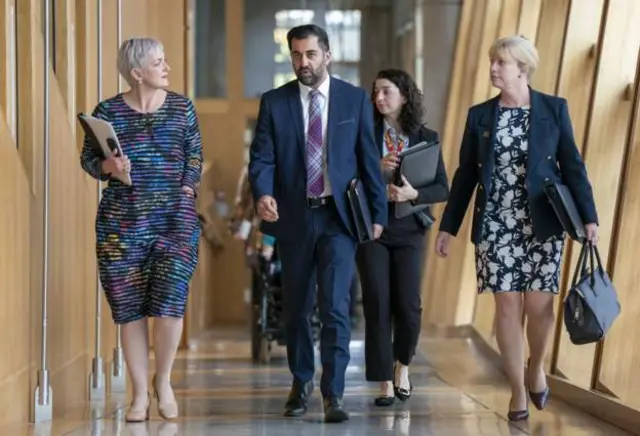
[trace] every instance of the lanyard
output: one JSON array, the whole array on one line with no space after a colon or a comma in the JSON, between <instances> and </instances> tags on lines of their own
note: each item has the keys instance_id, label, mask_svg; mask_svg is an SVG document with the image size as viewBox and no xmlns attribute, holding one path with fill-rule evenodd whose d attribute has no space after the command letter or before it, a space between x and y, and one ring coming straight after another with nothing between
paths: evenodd
<instances>
[{"instance_id":1,"label":"lanyard","mask_svg":"<svg viewBox=\"0 0 640 436\"><path fill-rule=\"evenodd\" d=\"M398 134L397 139L397 146L394 146L394 142L391 136L390 131L392 129L387 129L385 133L385 144L387 149L389 153L391 153L395 152L400 153L403 149L405 145L405 142Z\"/></svg>"}]
</instances>

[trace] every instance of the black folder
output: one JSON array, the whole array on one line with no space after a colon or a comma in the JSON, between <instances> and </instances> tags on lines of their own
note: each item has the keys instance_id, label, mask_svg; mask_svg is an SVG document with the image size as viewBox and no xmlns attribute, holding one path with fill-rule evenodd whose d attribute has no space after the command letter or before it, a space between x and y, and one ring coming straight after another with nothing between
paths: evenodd
<instances>
[{"instance_id":1,"label":"black folder","mask_svg":"<svg viewBox=\"0 0 640 436\"><path fill-rule=\"evenodd\" d=\"M434 182L436 176L440 152L440 144L437 140L433 142L422 142L406 149L398 155L400 161L399 165L394 174L394 185L402 186L401 174L402 174L413 187L424 187ZM413 205L410 201L400 202L394 204L395 214L395 218L401 218L425 209L430 205L425 204Z\"/></svg>"},{"instance_id":2,"label":"black folder","mask_svg":"<svg viewBox=\"0 0 640 436\"><path fill-rule=\"evenodd\" d=\"M349 202L350 210L356 231L356 235L359 243L363 243L375 240L374 239L373 225L368 200L362 182L357 178L352 180L347 191L347 195Z\"/></svg>"},{"instance_id":3,"label":"black folder","mask_svg":"<svg viewBox=\"0 0 640 436\"><path fill-rule=\"evenodd\" d=\"M572 239L583 243L586 239L586 232L585 227L573 197L569 189L566 185L559 183L549 183L545 185L545 194L563 228Z\"/></svg>"}]
</instances>

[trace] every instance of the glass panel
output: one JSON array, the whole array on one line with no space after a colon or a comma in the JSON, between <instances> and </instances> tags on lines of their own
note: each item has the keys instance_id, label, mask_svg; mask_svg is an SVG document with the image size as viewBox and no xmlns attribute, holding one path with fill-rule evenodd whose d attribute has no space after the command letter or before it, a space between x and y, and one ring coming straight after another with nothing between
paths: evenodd
<instances>
[{"instance_id":1,"label":"glass panel","mask_svg":"<svg viewBox=\"0 0 640 436\"><path fill-rule=\"evenodd\" d=\"M360 86L360 76L359 67L355 64L345 64L335 63L331 65L330 71L332 75L336 77L346 81L356 86Z\"/></svg>"},{"instance_id":2,"label":"glass panel","mask_svg":"<svg viewBox=\"0 0 640 436\"><path fill-rule=\"evenodd\" d=\"M18 35L17 30L17 0L9 3L7 21L7 32L8 38L6 42L7 54L7 88L6 92L7 98L7 109L5 114L9 128L12 134L16 147L18 147L18 81L18 76L17 72L18 64L18 59L17 54L18 48L17 39Z\"/></svg>"},{"instance_id":3,"label":"glass panel","mask_svg":"<svg viewBox=\"0 0 640 436\"><path fill-rule=\"evenodd\" d=\"M196 0L195 12L195 82L196 88L195 92L197 98L227 98L226 59L226 39L225 0Z\"/></svg>"},{"instance_id":4,"label":"glass panel","mask_svg":"<svg viewBox=\"0 0 640 436\"><path fill-rule=\"evenodd\" d=\"M333 61L330 70L335 75L357 85L360 81L359 76L361 14L360 10L328 10L321 5L311 2L306 5L315 9L282 9L284 2L265 2L261 0L245 0L244 45L244 94L246 98L258 98L264 92L274 87L278 87L294 79L286 35L291 28L300 25L312 23L324 27L329 35Z\"/></svg>"},{"instance_id":5,"label":"glass panel","mask_svg":"<svg viewBox=\"0 0 640 436\"><path fill-rule=\"evenodd\" d=\"M336 62L345 61L356 62L360 60L360 44L361 12L358 10L349 10L345 11L337 10L333 10L325 13L326 29L330 42L332 55L332 59Z\"/></svg>"}]
</instances>

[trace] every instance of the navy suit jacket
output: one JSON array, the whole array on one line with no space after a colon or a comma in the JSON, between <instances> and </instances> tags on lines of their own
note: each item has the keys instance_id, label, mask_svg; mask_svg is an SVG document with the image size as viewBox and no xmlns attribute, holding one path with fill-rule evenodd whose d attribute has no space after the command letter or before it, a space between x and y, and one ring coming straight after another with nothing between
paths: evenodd
<instances>
[{"instance_id":1,"label":"navy suit jacket","mask_svg":"<svg viewBox=\"0 0 640 436\"><path fill-rule=\"evenodd\" d=\"M266 92L261 99L255 135L250 150L249 177L255 201L265 195L273 196L277 200L279 219L274 223L262 222L262 231L283 240L299 237L304 234L308 225L307 214L305 130L298 81L292 81L276 89ZM358 177L362 180L369 202L373 222L385 226L387 222L387 205L386 192L380 169L379 154L374 136L372 105L365 90L331 76L327 130L327 156L328 174L338 213L347 231L356 238L347 198L347 191L351 180Z\"/></svg>"},{"instance_id":2,"label":"navy suit jacket","mask_svg":"<svg viewBox=\"0 0 640 436\"><path fill-rule=\"evenodd\" d=\"M584 163L575 142L566 99L530 90L530 120L526 174L526 186L534 235L539 240L544 240L554 235L561 236L563 229L544 193L545 184L557 182L567 184L585 223L597 223L598 219L592 190ZM494 143L496 132L496 115L498 110L499 95L469 109L460 151L460 163L452 182L450 196L441 221L440 230L456 235L461 225L473 192L477 188L472 226L471 241L476 244L480 242L483 219L487 198L491 190L492 175L495 162Z\"/></svg>"}]
</instances>

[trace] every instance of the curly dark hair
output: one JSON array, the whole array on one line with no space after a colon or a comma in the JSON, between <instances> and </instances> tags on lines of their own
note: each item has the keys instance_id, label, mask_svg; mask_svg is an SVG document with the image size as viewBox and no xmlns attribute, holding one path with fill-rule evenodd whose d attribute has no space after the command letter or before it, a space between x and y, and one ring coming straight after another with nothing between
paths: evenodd
<instances>
[{"instance_id":1,"label":"curly dark hair","mask_svg":"<svg viewBox=\"0 0 640 436\"><path fill-rule=\"evenodd\" d=\"M400 126L405 133L412 133L423 125L426 112L423 103L423 95L413 79L407 72L399 69L386 69L380 71L377 75L372 86L371 97L374 108L374 119L376 123L382 123L383 117L375 105L375 81L379 79L384 79L388 80L397 86L402 96L406 99L406 103L402 107L398 120Z\"/></svg>"}]
</instances>

